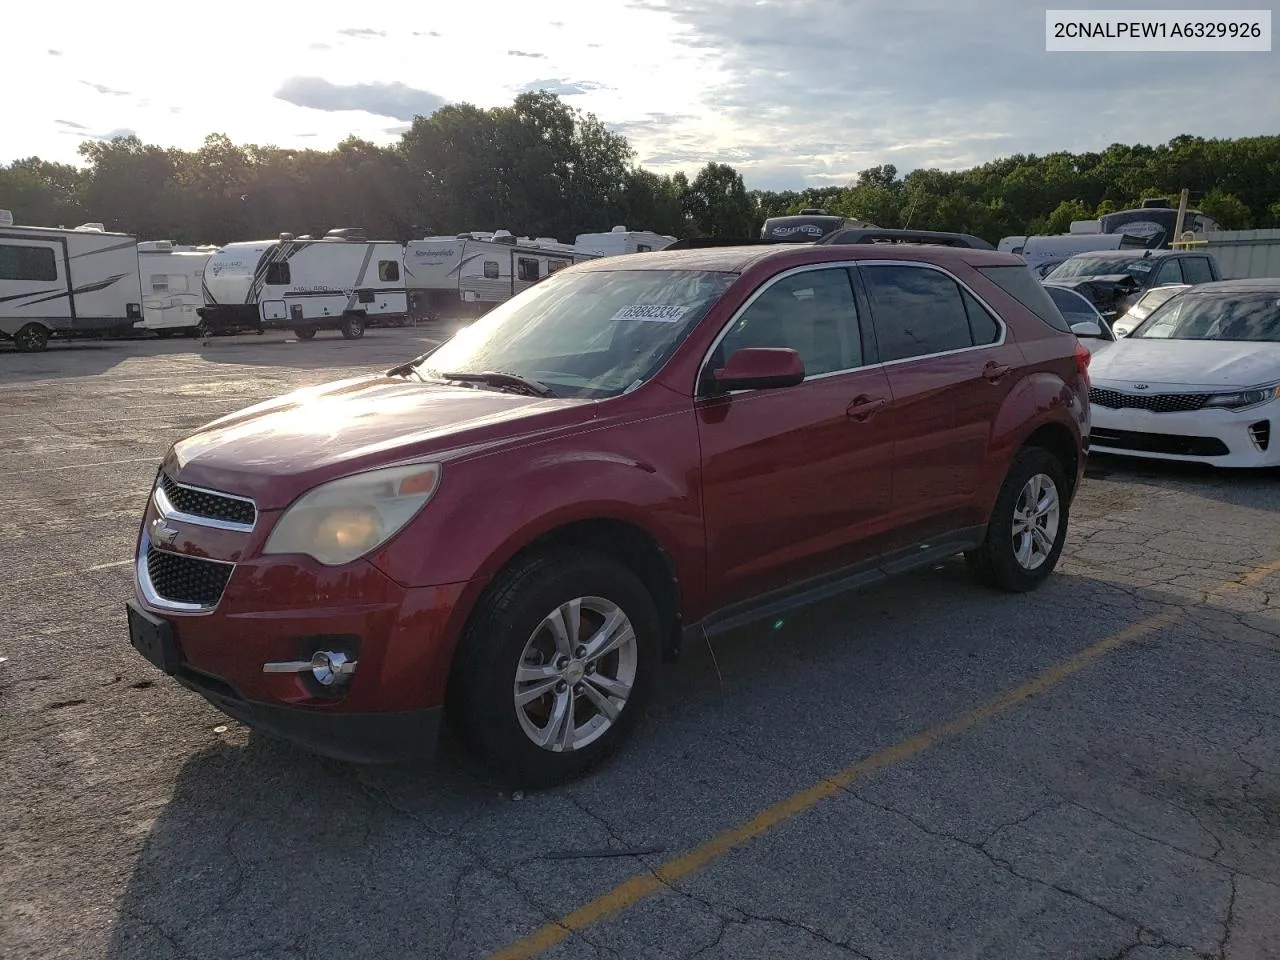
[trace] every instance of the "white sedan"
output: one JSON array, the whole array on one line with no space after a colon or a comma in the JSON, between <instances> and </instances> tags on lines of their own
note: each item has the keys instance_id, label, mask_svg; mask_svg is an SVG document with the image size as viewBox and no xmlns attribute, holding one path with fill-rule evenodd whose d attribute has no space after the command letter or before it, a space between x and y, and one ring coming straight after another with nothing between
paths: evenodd
<instances>
[{"instance_id":1,"label":"white sedan","mask_svg":"<svg viewBox=\"0 0 1280 960\"><path fill-rule=\"evenodd\" d=\"M1268 467L1280 465L1280 441L1271 446L1272 423L1280 419L1280 279L1208 282L1182 292L1158 308L1130 334L1094 355L1090 366L1092 427L1089 446L1092 452L1205 463L1225 467Z\"/></svg>"}]
</instances>

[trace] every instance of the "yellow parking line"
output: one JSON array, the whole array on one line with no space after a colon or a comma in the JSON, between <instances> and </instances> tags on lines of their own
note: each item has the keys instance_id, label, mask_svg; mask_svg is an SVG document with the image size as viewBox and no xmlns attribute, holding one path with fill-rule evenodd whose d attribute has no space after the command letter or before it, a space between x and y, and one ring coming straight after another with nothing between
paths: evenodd
<instances>
[{"instance_id":1,"label":"yellow parking line","mask_svg":"<svg viewBox=\"0 0 1280 960\"><path fill-rule=\"evenodd\" d=\"M1004 692L952 720L926 730L851 765L801 791L766 808L749 821L729 829L647 873L633 877L603 895L491 956L490 960L529 960L575 933L588 928L666 889L668 885L698 870L733 849L765 834L772 828L849 787L857 779L911 757L936 744L955 737L1070 678L1115 649L1173 623L1180 614L1174 609L1144 619L1091 645L1047 669L1025 683ZM1238 580L1221 584L1209 592L1209 599L1224 597L1280 571L1280 558L1256 568Z\"/></svg>"}]
</instances>

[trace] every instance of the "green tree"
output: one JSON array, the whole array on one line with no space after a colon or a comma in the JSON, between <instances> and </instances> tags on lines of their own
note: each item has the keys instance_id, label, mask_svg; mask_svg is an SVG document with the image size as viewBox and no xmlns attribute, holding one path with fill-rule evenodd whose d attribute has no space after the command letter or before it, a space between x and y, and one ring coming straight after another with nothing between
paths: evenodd
<instances>
[{"instance_id":1,"label":"green tree","mask_svg":"<svg viewBox=\"0 0 1280 960\"><path fill-rule=\"evenodd\" d=\"M1219 223L1224 230L1237 230L1250 229L1252 222L1252 215L1248 207L1237 196L1214 188L1196 205L1203 213Z\"/></svg>"},{"instance_id":2,"label":"green tree","mask_svg":"<svg viewBox=\"0 0 1280 960\"><path fill-rule=\"evenodd\" d=\"M1080 200L1064 200L1048 215L1046 226L1046 232L1050 234L1064 234L1068 232L1072 221L1093 219L1089 208Z\"/></svg>"},{"instance_id":3,"label":"green tree","mask_svg":"<svg viewBox=\"0 0 1280 960\"><path fill-rule=\"evenodd\" d=\"M742 177L734 168L726 164L707 163L693 180L686 194L685 208L693 228L699 235L742 238L751 237L757 226L757 218L754 206L747 194Z\"/></svg>"}]
</instances>

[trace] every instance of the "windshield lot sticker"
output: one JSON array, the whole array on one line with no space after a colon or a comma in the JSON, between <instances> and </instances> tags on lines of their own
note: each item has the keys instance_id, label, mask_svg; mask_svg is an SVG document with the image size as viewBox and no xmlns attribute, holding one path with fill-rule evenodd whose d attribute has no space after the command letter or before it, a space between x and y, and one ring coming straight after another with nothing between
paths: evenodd
<instances>
[{"instance_id":1,"label":"windshield lot sticker","mask_svg":"<svg viewBox=\"0 0 1280 960\"><path fill-rule=\"evenodd\" d=\"M686 305L651 305L639 304L625 307L621 309L613 316L611 320L634 320L656 322L673 323L678 321L689 311L690 307Z\"/></svg>"}]
</instances>

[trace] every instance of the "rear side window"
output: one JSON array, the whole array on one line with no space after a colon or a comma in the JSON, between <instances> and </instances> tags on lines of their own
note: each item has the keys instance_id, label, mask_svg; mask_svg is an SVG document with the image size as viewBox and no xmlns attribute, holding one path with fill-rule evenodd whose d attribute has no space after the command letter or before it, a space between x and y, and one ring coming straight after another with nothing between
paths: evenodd
<instances>
[{"instance_id":1,"label":"rear side window","mask_svg":"<svg viewBox=\"0 0 1280 960\"><path fill-rule=\"evenodd\" d=\"M1211 267L1207 258L1199 257L1190 257L1183 260L1182 264L1185 283L1192 284L1210 282L1214 279Z\"/></svg>"},{"instance_id":2,"label":"rear side window","mask_svg":"<svg viewBox=\"0 0 1280 960\"><path fill-rule=\"evenodd\" d=\"M944 273L932 269L905 265L873 265L860 268L871 302L881 361L886 362L964 349L975 345L968 313L958 284Z\"/></svg>"},{"instance_id":3,"label":"rear side window","mask_svg":"<svg viewBox=\"0 0 1280 960\"><path fill-rule=\"evenodd\" d=\"M1040 283L1027 267L1018 265L977 267L977 271L997 285L1006 293L1048 325L1063 333L1071 333L1070 326Z\"/></svg>"},{"instance_id":4,"label":"rear side window","mask_svg":"<svg viewBox=\"0 0 1280 960\"><path fill-rule=\"evenodd\" d=\"M995 344L1000 338L1001 329L998 322L987 309L966 290L962 288L961 292L968 318L972 341L975 346Z\"/></svg>"}]
</instances>

